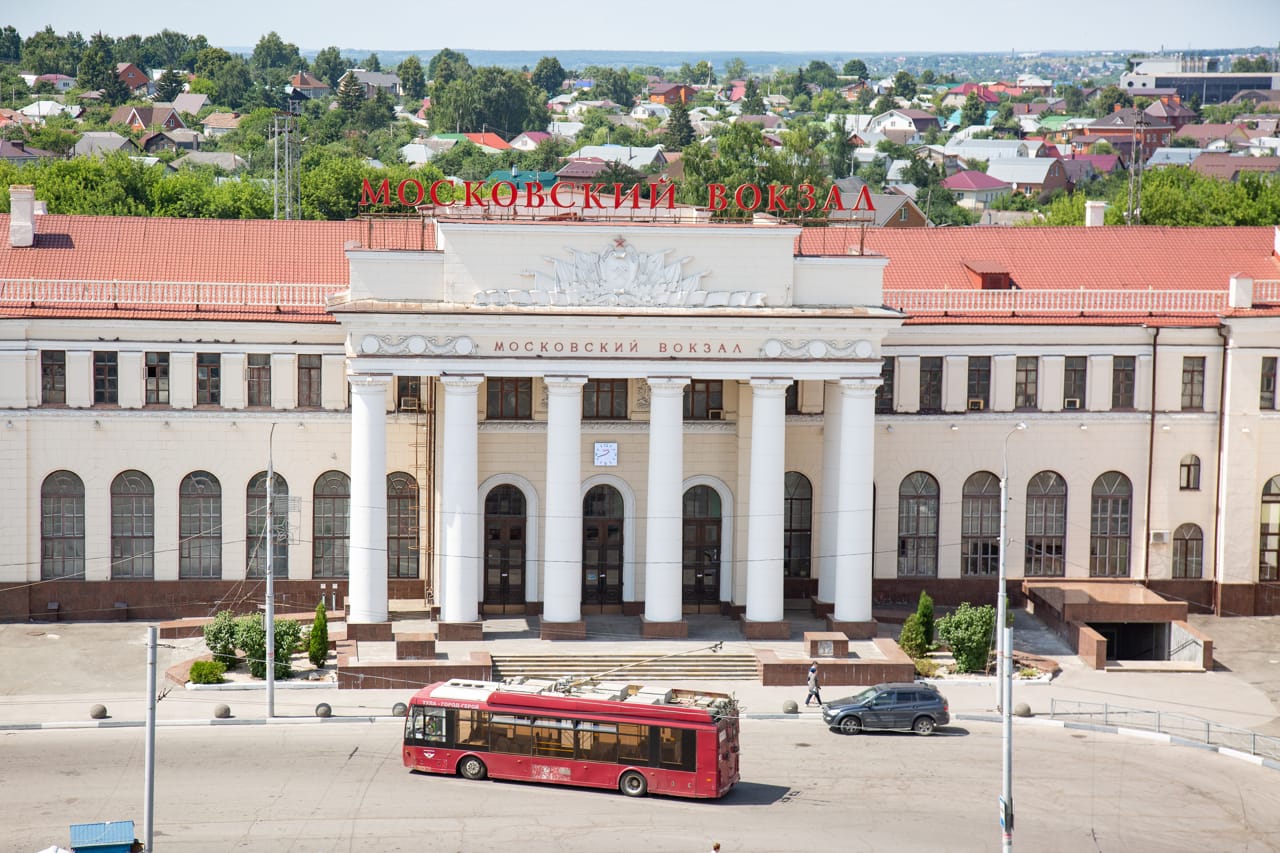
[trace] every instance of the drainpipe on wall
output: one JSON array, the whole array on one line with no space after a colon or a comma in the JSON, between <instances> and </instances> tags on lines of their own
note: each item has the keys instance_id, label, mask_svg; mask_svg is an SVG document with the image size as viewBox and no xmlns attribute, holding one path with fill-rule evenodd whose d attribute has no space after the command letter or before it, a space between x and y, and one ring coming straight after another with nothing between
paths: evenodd
<instances>
[{"instance_id":1,"label":"drainpipe on wall","mask_svg":"<svg viewBox=\"0 0 1280 853\"><path fill-rule=\"evenodd\" d=\"M1226 478L1227 456L1229 436L1227 428L1232 340L1224 325L1220 323L1216 330L1222 341L1222 361L1217 443L1214 526L1214 563L1212 576L1214 581L1213 610L1215 615L1222 615L1221 596L1223 577L1221 568L1225 560L1225 550L1223 494Z\"/></svg>"},{"instance_id":2,"label":"drainpipe on wall","mask_svg":"<svg viewBox=\"0 0 1280 853\"><path fill-rule=\"evenodd\" d=\"M1146 491L1146 503L1144 529L1145 538L1144 549L1143 584L1149 586L1150 553L1151 545L1151 517L1155 434L1156 430L1156 404L1158 381L1158 338L1162 328L1154 326L1151 344L1152 358L1148 452L1148 461Z\"/></svg>"}]
</instances>

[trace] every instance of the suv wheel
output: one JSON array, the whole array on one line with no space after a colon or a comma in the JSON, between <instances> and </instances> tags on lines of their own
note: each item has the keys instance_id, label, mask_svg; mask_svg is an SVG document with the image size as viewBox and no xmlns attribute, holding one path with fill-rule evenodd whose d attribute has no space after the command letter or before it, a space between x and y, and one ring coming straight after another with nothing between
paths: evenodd
<instances>
[{"instance_id":1,"label":"suv wheel","mask_svg":"<svg viewBox=\"0 0 1280 853\"><path fill-rule=\"evenodd\" d=\"M838 724L838 729L842 734L851 735L855 735L860 733L862 729L862 725L860 719L855 716L848 716L841 719Z\"/></svg>"},{"instance_id":2,"label":"suv wheel","mask_svg":"<svg viewBox=\"0 0 1280 853\"><path fill-rule=\"evenodd\" d=\"M913 723L912 729L916 734L924 736L930 735L935 731L936 725L935 721L932 717L926 716L922 716L915 719Z\"/></svg>"}]
</instances>

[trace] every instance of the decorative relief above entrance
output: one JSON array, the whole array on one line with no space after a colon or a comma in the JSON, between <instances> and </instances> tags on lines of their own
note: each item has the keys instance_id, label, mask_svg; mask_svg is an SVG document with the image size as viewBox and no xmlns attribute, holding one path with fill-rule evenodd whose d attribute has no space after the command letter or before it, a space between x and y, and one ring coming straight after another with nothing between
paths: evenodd
<instances>
[{"instance_id":1,"label":"decorative relief above entrance","mask_svg":"<svg viewBox=\"0 0 1280 853\"><path fill-rule=\"evenodd\" d=\"M760 347L760 355L767 358L778 358L782 357L822 359L835 358L870 358L875 350L873 344L867 340L847 341L839 343L832 341L817 340L799 341L768 339Z\"/></svg>"},{"instance_id":2,"label":"decorative relief above entrance","mask_svg":"<svg viewBox=\"0 0 1280 853\"><path fill-rule=\"evenodd\" d=\"M603 250L596 252L567 248L569 259L544 258L552 265L552 272L529 271L523 274L533 278L533 287L526 289L495 289L476 292L476 305L640 307L761 307L765 305L765 293L745 291L708 291L701 288L701 280L708 272L685 273L684 267L690 258L667 262L670 249L652 253L641 252L619 235Z\"/></svg>"},{"instance_id":3,"label":"decorative relief above entrance","mask_svg":"<svg viewBox=\"0 0 1280 853\"><path fill-rule=\"evenodd\" d=\"M406 336L384 335L366 335L360 340L359 349L362 354L401 355L420 355L427 354L440 356L453 355L472 355L476 349L474 341L468 336L441 338L416 335Z\"/></svg>"}]
</instances>

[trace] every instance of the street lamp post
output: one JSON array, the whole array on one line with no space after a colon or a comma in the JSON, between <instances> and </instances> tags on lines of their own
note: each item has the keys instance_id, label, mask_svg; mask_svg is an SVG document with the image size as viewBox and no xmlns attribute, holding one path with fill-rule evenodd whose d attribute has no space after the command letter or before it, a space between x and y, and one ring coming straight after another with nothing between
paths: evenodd
<instances>
[{"instance_id":1,"label":"street lamp post","mask_svg":"<svg viewBox=\"0 0 1280 853\"><path fill-rule=\"evenodd\" d=\"M1002 727L1002 783L999 812L1002 835L1002 851L1011 851L1014 820L1012 789L1012 632L1008 628L1007 575L1006 568L1008 492L1007 486L1008 472L1007 454L1009 439L1016 433L1027 428L1026 422L1019 422L1008 433L1003 441L1000 487L999 541L998 560L997 641L998 676Z\"/></svg>"}]
</instances>

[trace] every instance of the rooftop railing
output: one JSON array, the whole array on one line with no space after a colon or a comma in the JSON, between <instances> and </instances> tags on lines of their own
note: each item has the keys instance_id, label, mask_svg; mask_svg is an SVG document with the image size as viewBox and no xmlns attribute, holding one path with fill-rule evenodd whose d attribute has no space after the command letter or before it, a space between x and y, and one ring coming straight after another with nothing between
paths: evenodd
<instances>
[{"instance_id":1,"label":"rooftop railing","mask_svg":"<svg viewBox=\"0 0 1280 853\"><path fill-rule=\"evenodd\" d=\"M70 305L98 305L140 307L197 306L204 308L324 308L328 296L346 289L345 285L321 284L297 284L191 283L187 282L0 279L0 304L41 306Z\"/></svg>"},{"instance_id":2,"label":"rooftop railing","mask_svg":"<svg viewBox=\"0 0 1280 853\"><path fill-rule=\"evenodd\" d=\"M1224 290L1089 289L1019 290L943 289L885 290L884 304L910 314L1098 314L1211 315L1229 312L1228 293ZM1253 306L1280 305L1280 280L1259 280L1254 282Z\"/></svg>"}]
</instances>

